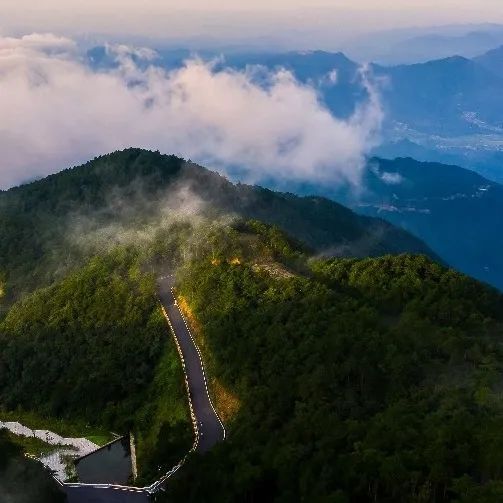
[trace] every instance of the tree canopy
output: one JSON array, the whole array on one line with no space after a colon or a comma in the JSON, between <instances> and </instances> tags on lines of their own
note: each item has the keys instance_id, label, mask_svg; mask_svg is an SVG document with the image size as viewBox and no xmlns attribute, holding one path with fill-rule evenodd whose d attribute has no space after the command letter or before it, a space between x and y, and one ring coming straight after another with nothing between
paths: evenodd
<instances>
[{"instance_id":1,"label":"tree canopy","mask_svg":"<svg viewBox=\"0 0 503 503\"><path fill-rule=\"evenodd\" d=\"M181 274L179 291L191 307L215 377L240 400L241 407L228 426L228 439L203 458L194 458L181 474L181 479L171 486L167 501L411 501L499 501L503 487L501 428L503 413L501 386L503 327L503 298L497 292L421 256L400 255L371 259L339 259L310 261L310 272L284 278L259 270L249 263L194 261Z\"/></svg>"}]
</instances>

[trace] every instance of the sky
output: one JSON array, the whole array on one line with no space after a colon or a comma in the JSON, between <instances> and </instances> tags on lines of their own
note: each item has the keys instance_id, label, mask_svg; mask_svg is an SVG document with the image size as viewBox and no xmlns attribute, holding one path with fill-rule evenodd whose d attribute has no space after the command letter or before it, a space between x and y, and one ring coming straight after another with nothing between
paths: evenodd
<instances>
[{"instance_id":1,"label":"sky","mask_svg":"<svg viewBox=\"0 0 503 503\"><path fill-rule=\"evenodd\" d=\"M221 45L259 40L266 48L319 48L337 49L345 39L374 30L447 23L503 22L502 0L410 0L404 1L290 0L216 1L184 0L183 4L169 0L0 0L0 190L51 173L114 150L134 146L180 155L223 171L238 166L245 171L245 181L256 182L270 178L319 181L334 184L342 181L357 185L367 156L379 141L383 114L378 92L362 77L369 98L349 118L341 119L326 109L313 85L299 83L288 72L279 70L262 77L268 85L258 86L251 71L217 70L211 64L192 59L181 68L166 70L150 65L137 67L135 60L152 57L147 49L138 52L140 37L154 37L182 45L193 37L205 48L207 39ZM94 44L100 35L119 65L104 71L92 70L82 58L85 36ZM325 83L337 86L337 75L327 74Z\"/></svg>"},{"instance_id":2,"label":"sky","mask_svg":"<svg viewBox=\"0 0 503 503\"><path fill-rule=\"evenodd\" d=\"M133 146L180 155L224 172L239 166L244 182L259 182L264 179L315 180L326 183L348 182L356 186L367 155L378 139L383 115L378 94L367 80L362 69L362 83L368 89L368 99L347 119L336 118L321 102L315 88L299 83L287 70L261 71L260 86L256 81L254 68L239 71L215 68L213 63L192 59L179 68L168 70L151 65L140 67L135 63L138 59L149 60L154 56L150 50L132 48L124 45L108 46L109 53L119 66L96 72L82 60L77 44L73 40L51 34L32 34L21 37L0 37L0 188L6 188L86 161L98 155ZM324 85L338 85L331 71Z\"/></svg>"},{"instance_id":3,"label":"sky","mask_svg":"<svg viewBox=\"0 0 503 503\"><path fill-rule=\"evenodd\" d=\"M389 29L400 27L458 23L503 22L503 6L500 0L345 0L212 0L186 0L182 2L169 0L2 0L0 6L0 33L8 34L32 31L54 31L76 36L91 31L118 35L123 34L160 37L205 37L234 38L240 35L271 36L290 30L298 32L330 30L333 37L345 37L370 30Z\"/></svg>"},{"instance_id":4,"label":"sky","mask_svg":"<svg viewBox=\"0 0 503 503\"><path fill-rule=\"evenodd\" d=\"M235 0L184 0L183 8L189 10L236 10L240 11L255 10L272 10L279 9L290 10L309 7L322 7L382 10L413 10L419 8L435 9L442 8L455 8L460 9L494 11L501 10L501 3L497 0L479 0L475 2L471 0L366 0L252 0L236 2ZM120 8L138 11L147 8L163 11L179 9L181 4L178 0L109 0L105 2L101 0L46 0L42 3L37 0L3 0L1 5L21 9L36 9L40 10L67 9L91 10L96 12L110 8Z\"/></svg>"}]
</instances>

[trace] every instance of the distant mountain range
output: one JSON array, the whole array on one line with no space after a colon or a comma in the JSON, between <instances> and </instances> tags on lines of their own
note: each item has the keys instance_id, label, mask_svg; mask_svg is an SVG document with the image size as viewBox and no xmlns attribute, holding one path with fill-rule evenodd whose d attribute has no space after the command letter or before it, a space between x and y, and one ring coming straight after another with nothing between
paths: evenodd
<instances>
[{"instance_id":1,"label":"distant mountain range","mask_svg":"<svg viewBox=\"0 0 503 503\"><path fill-rule=\"evenodd\" d=\"M386 115L386 129L391 130L399 128L405 131L409 130L428 135L456 136L460 135L503 131L503 94L503 79L496 70L498 50L477 59L469 59L458 56L417 64L386 67L372 63L369 68L379 84ZM328 53L320 51L300 53L232 55L225 59L225 64L240 68L250 65L263 65L270 69L287 68L301 81L315 86L331 111L338 116L346 116L367 96L359 73L362 65L351 60L341 53ZM335 69L334 80L328 78Z\"/></svg>"},{"instance_id":2,"label":"distant mountain range","mask_svg":"<svg viewBox=\"0 0 503 503\"><path fill-rule=\"evenodd\" d=\"M503 171L500 167L503 157L503 46L471 59L455 56L423 63L392 66L370 64L368 68L380 92L385 115L381 146L374 151L376 155L385 157L412 156L420 160L452 163L476 170L487 177L503 183ZM251 65L259 65L271 70L285 68L291 71L298 80L314 87L322 100L335 116L347 118L368 96L362 81L361 65L339 52L308 51L279 53L232 53L225 55L217 66L243 69ZM152 64L175 69L193 54L190 50L159 50L157 59L151 62L137 61L139 65ZM88 52L89 63L96 68L110 67L117 63L105 47L95 47ZM207 50L197 54L206 60L220 56Z\"/></svg>"},{"instance_id":3,"label":"distant mountain range","mask_svg":"<svg viewBox=\"0 0 503 503\"><path fill-rule=\"evenodd\" d=\"M445 27L428 32L415 34L407 30L400 30L391 33L386 37L364 37L363 41L354 48L348 47L348 52L358 59L360 54L380 63L388 65L397 64L410 64L416 62L424 62L434 59L442 59L456 54L469 58L475 57L503 43L503 29L500 25L484 26L474 26L467 31L449 30Z\"/></svg>"},{"instance_id":4,"label":"distant mountain range","mask_svg":"<svg viewBox=\"0 0 503 503\"><path fill-rule=\"evenodd\" d=\"M484 54L473 59L480 65L483 66L496 75L503 78L503 45L495 49L491 50Z\"/></svg>"},{"instance_id":5,"label":"distant mountain range","mask_svg":"<svg viewBox=\"0 0 503 503\"><path fill-rule=\"evenodd\" d=\"M354 59L360 61L372 61L385 65L408 64L423 62L458 55L470 58L475 57L503 44L503 26L499 24L481 23L482 24L448 25L433 27L421 27L386 30L359 37L344 45L343 50Z\"/></svg>"},{"instance_id":6,"label":"distant mountain range","mask_svg":"<svg viewBox=\"0 0 503 503\"><path fill-rule=\"evenodd\" d=\"M374 153L384 157L411 156L424 161L434 161L457 164L477 171L495 181L503 181L503 171L500 167L503 159L503 46L473 59L458 56L417 64L385 67L381 65L371 64L369 68L380 90L385 117L381 144ZM316 51L306 53L231 55L224 63L241 69L248 65L259 64L271 69L283 67L289 69L300 81L314 85L329 109L337 116L348 117L367 96L362 81L360 71L361 66L341 53L330 53Z\"/></svg>"},{"instance_id":7,"label":"distant mountain range","mask_svg":"<svg viewBox=\"0 0 503 503\"><path fill-rule=\"evenodd\" d=\"M399 158L391 161L375 158L369 161L362 183L363 189L355 193L347 189L332 190L321 187L306 186L299 188L300 192L317 192L345 203L360 213L383 218L409 231L423 240L450 265L476 278L494 285L503 291L503 222L503 186L484 178L476 173L453 165L419 162L410 158Z\"/></svg>"}]
</instances>

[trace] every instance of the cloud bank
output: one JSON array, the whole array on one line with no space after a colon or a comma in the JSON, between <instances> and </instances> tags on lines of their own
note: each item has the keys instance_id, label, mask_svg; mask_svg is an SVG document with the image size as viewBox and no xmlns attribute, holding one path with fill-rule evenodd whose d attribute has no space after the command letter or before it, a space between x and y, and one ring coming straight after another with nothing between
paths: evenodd
<instances>
[{"instance_id":1,"label":"cloud bank","mask_svg":"<svg viewBox=\"0 0 503 503\"><path fill-rule=\"evenodd\" d=\"M230 69L216 70L215 66L196 59L188 61L180 68L169 71L151 65L138 67L131 56L154 60L151 50L129 51L124 45L114 48L119 67L105 71L93 71L80 56L73 41L48 34L35 34L19 38L0 38L0 189L80 163L100 154L132 146L154 149L183 156L225 172L239 172L241 179L252 182L271 179L333 183L346 182L357 184L368 152L376 143L382 119L382 113L377 92L367 83L370 98L347 121L336 118L321 104L315 89L301 84L286 70L268 74L266 84L258 85L253 78L253 70L238 72Z\"/></svg>"}]
</instances>

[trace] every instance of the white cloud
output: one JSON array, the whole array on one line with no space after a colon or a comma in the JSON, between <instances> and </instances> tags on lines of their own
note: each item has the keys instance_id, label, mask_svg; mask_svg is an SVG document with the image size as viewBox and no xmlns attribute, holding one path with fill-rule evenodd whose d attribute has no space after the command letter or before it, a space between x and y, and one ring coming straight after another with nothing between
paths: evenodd
<instances>
[{"instance_id":1,"label":"white cloud","mask_svg":"<svg viewBox=\"0 0 503 503\"><path fill-rule=\"evenodd\" d=\"M334 183L341 181L357 183L368 151L375 143L383 117L377 94L369 84L370 99L347 121L335 118L320 104L315 90L296 81L289 72L280 71L269 75L268 85L264 88L255 84L250 73L229 70L217 71L210 65L197 60L188 61L182 68L168 72L153 66L141 71L127 56L133 52L121 46L116 49L119 68L105 72L94 72L79 60L72 41L49 35L32 35L22 38L0 38L0 187L7 187L33 177L44 175L104 153L133 145L178 154L223 170L239 165L248 181L259 181L265 178L312 180ZM134 52L138 57L151 58L155 55L147 51Z\"/></svg>"},{"instance_id":2,"label":"white cloud","mask_svg":"<svg viewBox=\"0 0 503 503\"><path fill-rule=\"evenodd\" d=\"M25 53L31 51L45 53L54 53L58 54L72 52L76 49L76 45L73 40L48 33L33 33L19 38L9 37L0 37L0 57L3 58L13 54Z\"/></svg>"},{"instance_id":3,"label":"white cloud","mask_svg":"<svg viewBox=\"0 0 503 503\"><path fill-rule=\"evenodd\" d=\"M334 86L337 82L338 78L338 74L336 69L334 69L330 71L320 79L320 85L329 87Z\"/></svg>"},{"instance_id":4,"label":"white cloud","mask_svg":"<svg viewBox=\"0 0 503 503\"><path fill-rule=\"evenodd\" d=\"M396 172L382 172L380 175L381 180L385 183L389 185L397 185L403 182L403 178L402 175Z\"/></svg>"},{"instance_id":5,"label":"white cloud","mask_svg":"<svg viewBox=\"0 0 503 503\"><path fill-rule=\"evenodd\" d=\"M401 174L397 172L393 172L383 171L379 168L379 165L372 163L370 167L371 170L377 178L378 178L383 182L388 185L397 185L401 184L404 180L404 178Z\"/></svg>"}]
</instances>

